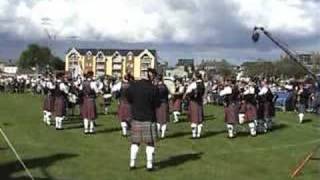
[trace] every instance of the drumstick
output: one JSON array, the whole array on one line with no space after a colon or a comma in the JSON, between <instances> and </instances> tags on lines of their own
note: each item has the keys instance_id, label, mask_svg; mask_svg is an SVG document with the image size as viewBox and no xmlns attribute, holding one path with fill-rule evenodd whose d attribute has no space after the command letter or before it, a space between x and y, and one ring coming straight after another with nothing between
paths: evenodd
<instances>
[{"instance_id":1,"label":"drumstick","mask_svg":"<svg viewBox=\"0 0 320 180\"><path fill-rule=\"evenodd\" d=\"M320 147L320 146L318 146L311 152L310 152L302 162L298 164L297 169L296 167L291 175L291 178L293 178L300 174L300 173L304 167L314 154Z\"/></svg>"}]
</instances>

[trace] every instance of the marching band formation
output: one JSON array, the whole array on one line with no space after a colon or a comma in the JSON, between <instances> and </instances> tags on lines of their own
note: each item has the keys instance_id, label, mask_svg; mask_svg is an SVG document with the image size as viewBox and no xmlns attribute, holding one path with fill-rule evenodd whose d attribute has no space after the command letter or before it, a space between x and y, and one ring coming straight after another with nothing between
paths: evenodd
<instances>
[{"instance_id":1,"label":"marching band formation","mask_svg":"<svg viewBox=\"0 0 320 180\"><path fill-rule=\"evenodd\" d=\"M83 132L86 134L94 134L97 116L97 106L96 100L99 95L103 98L104 112L107 114L113 98L117 99L118 105L117 116L121 127L123 136L127 136L130 134L131 143L130 154L130 168L134 169L139 146L142 143L146 144L147 164L147 170L153 170L153 158L155 150L155 142L158 137L164 139L169 121L172 114L174 123L179 122L179 117L185 111L190 122L191 132L191 138L195 139L201 138L202 130L204 123L204 112L203 105L211 102L218 97L222 100L224 107L224 119L228 138L235 138L237 134L236 126L240 125L244 125L248 126L250 135L255 136L260 133L266 133L272 130L273 119L275 118L275 104L277 97L274 86L267 80L255 81L251 80L239 81L228 79L222 82L218 82L204 81L201 73L195 73L192 79L188 80L184 79L165 79L154 70L149 68L147 75L140 80L134 80L133 76L129 74L125 75L123 79L116 80L108 78L94 78L93 72L89 72L83 77L70 78L62 73L58 73L55 77L51 74L42 77L34 78L0 78L0 91L4 92L8 91L16 93L20 93L24 92L26 88L31 89L34 94L40 93L44 95L43 112L43 122L49 126L53 124L57 130L62 130L64 121L69 113L75 114L75 107L79 106L80 112L80 116L83 120ZM298 115L298 120L301 124L304 119L304 115L310 94L302 82L287 89L289 89L295 92L295 99Z\"/></svg>"}]
</instances>

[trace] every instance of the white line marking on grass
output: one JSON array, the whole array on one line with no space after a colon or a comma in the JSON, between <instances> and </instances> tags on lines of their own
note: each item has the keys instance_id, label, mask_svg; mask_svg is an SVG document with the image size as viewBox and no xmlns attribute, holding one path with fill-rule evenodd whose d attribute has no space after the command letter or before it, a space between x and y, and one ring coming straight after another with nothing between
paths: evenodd
<instances>
[{"instance_id":1,"label":"white line marking on grass","mask_svg":"<svg viewBox=\"0 0 320 180\"><path fill-rule=\"evenodd\" d=\"M29 170L25 164L22 160L18 153L17 152L8 138L5 133L0 126L0 131L5 140L11 149L14 153L16 157L19 161L21 165L22 165L25 170L27 174L30 178L32 180L34 180L34 178Z\"/></svg>"}]
</instances>

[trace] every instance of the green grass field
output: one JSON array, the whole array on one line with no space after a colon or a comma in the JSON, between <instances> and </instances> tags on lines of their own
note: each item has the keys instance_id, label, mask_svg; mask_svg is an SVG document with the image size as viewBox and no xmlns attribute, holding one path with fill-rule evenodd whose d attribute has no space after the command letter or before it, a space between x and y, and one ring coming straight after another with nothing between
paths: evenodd
<instances>
[{"instance_id":1,"label":"green grass field","mask_svg":"<svg viewBox=\"0 0 320 180\"><path fill-rule=\"evenodd\" d=\"M205 112L206 121L204 128L203 138L196 140L190 140L191 133L189 123L185 121L177 124L170 123L168 127L167 139L157 142L156 161L157 170L153 172L148 172L144 170L145 160L145 154L144 147L140 149L137 165L138 169L134 171L128 171L129 155L129 143L127 139L120 136L119 124L114 115L100 115L98 121L97 134L92 136L83 135L78 119L65 121L65 131L57 131L52 127L45 126L42 122L42 97L27 95L6 95L0 94L0 124L36 179L71 180L125 180L129 179L146 180L199 180L281 180L290 179L289 175L293 168L315 147L320 144L319 130L318 125L320 117L309 114L305 117L309 120L301 125L297 123L297 117L295 113L277 113L275 129L272 133L261 135L254 138L247 135L247 128L239 128L241 132L237 138L231 140L227 139L223 119L223 108L214 106L207 106ZM2 137L0 137L0 180L12 180L28 179L25 172ZM320 152L305 166L301 175L295 179L315 180L320 177ZM117 111L113 105L112 112Z\"/></svg>"}]
</instances>

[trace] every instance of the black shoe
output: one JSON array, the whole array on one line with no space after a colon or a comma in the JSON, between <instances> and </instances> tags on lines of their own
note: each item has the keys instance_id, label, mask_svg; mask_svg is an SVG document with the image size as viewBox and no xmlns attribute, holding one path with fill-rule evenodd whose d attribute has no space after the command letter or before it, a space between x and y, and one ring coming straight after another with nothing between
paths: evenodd
<instances>
[{"instance_id":1,"label":"black shoe","mask_svg":"<svg viewBox=\"0 0 320 180\"><path fill-rule=\"evenodd\" d=\"M136 170L136 166L131 167L130 165L129 170Z\"/></svg>"},{"instance_id":2,"label":"black shoe","mask_svg":"<svg viewBox=\"0 0 320 180\"><path fill-rule=\"evenodd\" d=\"M60 131L64 129L62 128L56 128L56 130Z\"/></svg>"}]
</instances>

